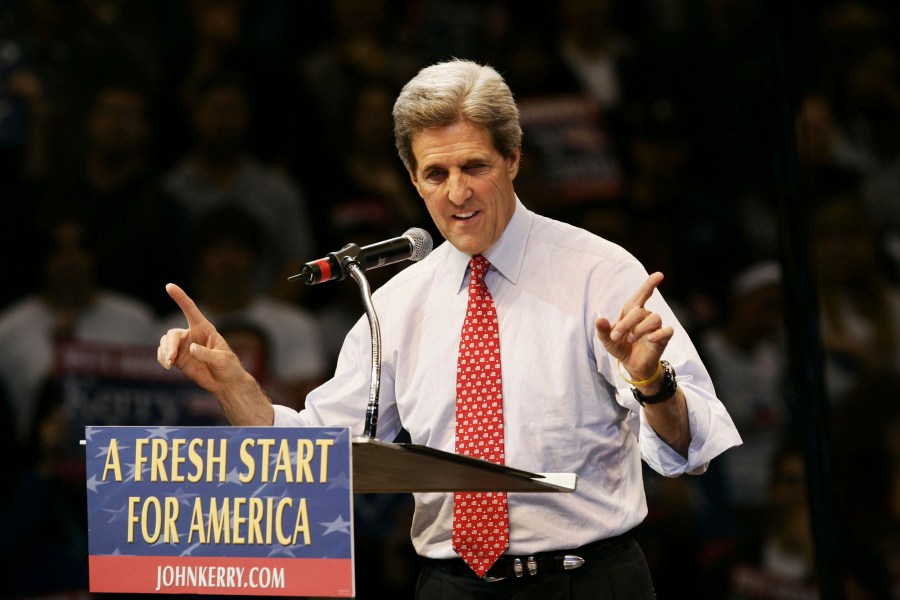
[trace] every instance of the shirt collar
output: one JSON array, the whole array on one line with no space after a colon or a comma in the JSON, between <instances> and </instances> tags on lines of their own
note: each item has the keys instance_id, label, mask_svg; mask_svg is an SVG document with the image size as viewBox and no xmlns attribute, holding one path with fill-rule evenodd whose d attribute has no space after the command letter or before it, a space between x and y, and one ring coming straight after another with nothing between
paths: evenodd
<instances>
[{"instance_id":1,"label":"shirt collar","mask_svg":"<svg viewBox=\"0 0 900 600\"><path fill-rule=\"evenodd\" d=\"M514 211L510 220L498 241L490 248L484 254L493 267L506 279L513 284L517 283L522 268L525 250L533 219L533 213L524 207L517 196ZM465 277L471 256L451 247L450 258L450 264L451 272L456 272L460 283L459 292L468 288L468 281Z\"/></svg>"}]
</instances>

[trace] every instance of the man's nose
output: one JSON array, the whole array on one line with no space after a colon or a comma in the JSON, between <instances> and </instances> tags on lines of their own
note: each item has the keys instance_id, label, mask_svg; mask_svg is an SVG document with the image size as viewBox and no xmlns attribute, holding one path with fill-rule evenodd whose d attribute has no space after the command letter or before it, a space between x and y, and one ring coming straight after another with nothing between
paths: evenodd
<instances>
[{"instance_id":1,"label":"man's nose","mask_svg":"<svg viewBox=\"0 0 900 600\"><path fill-rule=\"evenodd\" d=\"M451 173L448 178L448 193L449 199L453 204L462 205L471 195L471 189L469 185L467 176L462 173Z\"/></svg>"}]
</instances>

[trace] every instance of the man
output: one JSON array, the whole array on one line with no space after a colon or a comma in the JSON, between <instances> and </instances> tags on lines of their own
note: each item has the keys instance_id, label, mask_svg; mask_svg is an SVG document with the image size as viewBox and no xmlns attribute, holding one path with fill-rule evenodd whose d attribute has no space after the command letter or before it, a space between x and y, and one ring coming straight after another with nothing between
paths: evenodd
<instances>
[{"instance_id":1,"label":"man","mask_svg":"<svg viewBox=\"0 0 900 600\"><path fill-rule=\"evenodd\" d=\"M396 144L413 183L446 243L387 282L374 295L384 339L379 421L380 437L390 440L403 426L414 443L479 456L532 472L576 472L579 489L572 494L476 494L418 493L411 534L414 546L425 561L416 590L419 598L525 594L530 598L655 597L643 553L628 534L648 513L641 477L641 457L656 470L670 476L702 472L712 458L741 441L688 337L656 290L663 274L650 274L624 249L580 229L533 214L519 201L513 186L521 158L518 112L510 90L495 70L460 59L426 67L404 87L393 108ZM234 425L346 425L361 435L370 384L370 333L363 319L348 334L333 378L309 395L301 413L272 404L189 297L172 283L166 288L188 318L188 329L172 329L161 339L157 359L167 368L174 365L216 395ZM461 341L468 342L468 297L479 297L484 315L496 311L499 332L483 341L491 353L498 338L502 357L502 382L485 383L458 361ZM465 448L468 397L462 393L474 386L488 399L479 410L495 409L493 431L501 430L499 445L480 432L473 434L483 446ZM463 533L464 501L485 503L469 510L492 520L487 547L480 547ZM576 555L584 563L569 570L557 556ZM605 315L617 315L614 325Z\"/></svg>"},{"instance_id":2,"label":"man","mask_svg":"<svg viewBox=\"0 0 900 600\"><path fill-rule=\"evenodd\" d=\"M61 216L40 227L37 232L39 257L43 279L39 289L23 297L0 312L0 380L7 385L16 421L18 438L23 441L34 418L41 383L54 374L57 349L61 343L72 341L111 346L145 346L155 340L154 315L151 307L138 299L101 286L96 277L96 232L83 221L75 217Z\"/></svg>"},{"instance_id":3,"label":"man","mask_svg":"<svg viewBox=\"0 0 900 600\"><path fill-rule=\"evenodd\" d=\"M68 163L54 170L54 175L46 181L43 213L72 214L85 221L95 231L104 233L95 240L96 275L99 284L148 303L157 315L171 308L170 302L160 289L173 274L173 261L184 252L179 242L184 240L183 226L185 215L170 195L163 191L159 183L159 175L152 162L155 129L150 91L127 75L117 75L98 84L84 118L84 142ZM160 252L148 253L145 249L157 240L163 230L170 241Z\"/></svg>"}]
</instances>

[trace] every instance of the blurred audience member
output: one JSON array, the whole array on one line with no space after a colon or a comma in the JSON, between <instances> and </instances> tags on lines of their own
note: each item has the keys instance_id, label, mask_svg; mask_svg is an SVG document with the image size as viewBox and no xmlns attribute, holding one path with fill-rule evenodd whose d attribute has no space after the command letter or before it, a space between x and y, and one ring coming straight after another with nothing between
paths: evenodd
<instances>
[{"instance_id":1,"label":"blurred audience member","mask_svg":"<svg viewBox=\"0 0 900 600\"><path fill-rule=\"evenodd\" d=\"M0 44L0 70L5 80L0 93L0 149L4 160L0 170L6 186L12 181L21 184L46 175L49 171L50 153L50 132L52 123L51 104L45 95L44 84L33 72L24 67L24 49L14 39L1 39Z\"/></svg>"},{"instance_id":2,"label":"blurred audience member","mask_svg":"<svg viewBox=\"0 0 900 600\"><path fill-rule=\"evenodd\" d=\"M64 214L76 216L98 234L95 240L96 277L100 284L142 300L158 311L170 307L162 286L177 275L185 218L178 205L161 189L158 172L150 160L155 128L152 118L151 93L137 80L124 75L112 77L98 85L83 120L82 143L79 151L44 186L44 210L53 216Z\"/></svg>"},{"instance_id":3,"label":"blurred audience member","mask_svg":"<svg viewBox=\"0 0 900 600\"><path fill-rule=\"evenodd\" d=\"M697 486L702 484L683 478L666 478L644 465L642 469L645 488L647 492L648 515L636 530L636 537L644 552L653 575L654 587L659 598L699 598L701 558L705 533L702 529L709 524L702 522L711 514L704 511L703 498L697 494Z\"/></svg>"},{"instance_id":4,"label":"blurred audience member","mask_svg":"<svg viewBox=\"0 0 900 600\"><path fill-rule=\"evenodd\" d=\"M895 399L900 386L900 372L891 375L863 381L849 391L845 402L837 410L831 420L831 431L834 442L835 480L840 483L837 490L841 518L853 529L857 538L868 541L884 559L893 585L893 598L900 598L900 406ZM858 408L864 404L869 408L865 412ZM853 552L853 547L848 547L846 551ZM878 415L877 419L872 419L873 414Z\"/></svg>"},{"instance_id":5,"label":"blurred audience member","mask_svg":"<svg viewBox=\"0 0 900 600\"><path fill-rule=\"evenodd\" d=\"M297 55L294 65L300 103L308 112L297 125L300 129L298 133L313 131L318 153L329 152L340 159L347 141L345 125L348 114L353 113L357 92L368 84L381 82L393 90L398 90L415 71L416 67L408 50L398 41L397 34L398 9L388 0L335 0L328 5L330 9L323 27L331 34L316 46ZM310 168L304 164L306 136L302 136L293 150L298 154L296 168L301 178ZM315 164L315 169L328 168L327 160L324 165Z\"/></svg>"},{"instance_id":6,"label":"blurred audience member","mask_svg":"<svg viewBox=\"0 0 900 600\"><path fill-rule=\"evenodd\" d=\"M157 70L152 57L140 40L128 35L113 23L101 21L87 1L32 1L4 3L0 29L0 41L3 45L5 59L12 59L7 66L11 87L8 91L26 101L12 118L25 120L19 131L28 137L22 139L27 150L27 174L40 177L51 175L58 153L65 155L77 148L79 116L89 100L86 94L97 81L97 77L111 70L132 72L152 83Z\"/></svg>"},{"instance_id":7,"label":"blurred audience member","mask_svg":"<svg viewBox=\"0 0 900 600\"><path fill-rule=\"evenodd\" d=\"M621 199L628 176L624 173L627 133L622 110L625 97L636 103L630 78L633 56L631 42L617 29L613 16L614 3L568 0L548 11L546 7L516 8L514 25L502 39L499 57L508 72L508 81L516 88L524 135L522 180L527 181L533 207L561 220L573 220L585 206Z\"/></svg>"},{"instance_id":8,"label":"blurred audience member","mask_svg":"<svg viewBox=\"0 0 900 600\"><path fill-rule=\"evenodd\" d=\"M286 14L289 5L277 2L246 2L242 0L210 0L164 1L156 0L154 4L160 59L164 66L165 84L168 92L164 108L167 120L174 124L188 125L194 96L207 78L221 71L238 72L246 83L246 92L254 109L254 123L247 133L247 142L253 153L266 163L279 162L284 159L285 146L284 123L294 109L285 88L290 72L282 58L287 38L299 30L301 24ZM161 133L172 151L180 155L190 144L189 134L185 136L185 127L171 127ZM314 20L314 10L306 4L307 14Z\"/></svg>"},{"instance_id":9,"label":"blurred audience member","mask_svg":"<svg viewBox=\"0 0 900 600\"><path fill-rule=\"evenodd\" d=\"M558 55L580 83L582 88L601 108L605 115L616 115L622 110L624 103L629 97L632 74L630 70L637 51L632 41L617 26L615 19L616 0L563 0L560 6L561 20L557 43Z\"/></svg>"},{"instance_id":10,"label":"blurred audience member","mask_svg":"<svg viewBox=\"0 0 900 600\"><path fill-rule=\"evenodd\" d=\"M379 600L384 597L397 598L415 598L416 583L421 560L408 542L408 533L412 525L413 503L411 494L406 493L354 494L354 520L355 532L354 547L356 556L367 557L355 563L357 600ZM398 441L408 442L408 436Z\"/></svg>"},{"instance_id":11,"label":"blurred audience member","mask_svg":"<svg viewBox=\"0 0 900 600\"><path fill-rule=\"evenodd\" d=\"M759 527L768 503L767 490L771 461L787 430L788 410L785 383L784 327L781 319L780 268L777 263L766 261L750 265L734 278L721 324L705 331L699 341L700 351L716 386L745 443L723 458L728 503L735 513L738 529L751 529Z\"/></svg>"},{"instance_id":12,"label":"blurred audience member","mask_svg":"<svg viewBox=\"0 0 900 600\"><path fill-rule=\"evenodd\" d=\"M30 416L22 452L15 457L23 463L24 470L21 475L10 481L12 489L9 501L0 513L0 561L7 576L4 582L4 597L16 598L88 597L88 544L84 462L74 458L73 447L76 443L73 439L59 381L53 377L47 377L37 386L34 412Z\"/></svg>"},{"instance_id":13,"label":"blurred audience member","mask_svg":"<svg viewBox=\"0 0 900 600\"><path fill-rule=\"evenodd\" d=\"M800 448L792 442L782 444L774 454L770 468L768 509L764 526L745 533L738 538L733 552L721 559L701 579L701 597L711 600L779 600L786 599L817 600L821 595L815 559L815 548L806 483L806 459ZM837 536L845 540L850 539L857 543L845 544L844 562L841 566L845 589L838 591L849 600L876 600L890 597L882 557L872 553L872 541L849 538L846 529L851 525L842 523Z\"/></svg>"},{"instance_id":14,"label":"blurred audience member","mask_svg":"<svg viewBox=\"0 0 900 600\"><path fill-rule=\"evenodd\" d=\"M855 189L860 185L862 178L861 170L850 160L842 158L844 142L837 122L832 102L822 93L810 92L802 98L795 121L796 144L798 160L804 183L814 193L820 193L824 190L833 190L837 189L850 190Z\"/></svg>"},{"instance_id":15,"label":"blurred audience member","mask_svg":"<svg viewBox=\"0 0 900 600\"><path fill-rule=\"evenodd\" d=\"M392 142L392 109L395 93L385 85L369 83L355 91L352 108L345 123L345 130L341 137L345 142L341 163L342 175L334 181L330 195L333 199L326 208L327 214L322 221L337 225L340 230L347 221L368 220L392 237L400 234L410 227L421 227L430 231L434 237L439 235L425 209L424 203L409 183L409 175L399 158ZM333 232L328 237L328 244L343 243ZM325 253L338 249L329 247L319 249Z\"/></svg>"},{"instance_id":16,"label":"blurred audience member","mask_svg":"<svg viewBox=\"0 0 900 600\"><path fill-rule=\"evenodd\" d=\"M0 200L0 254L11 258L3 263L5 283L0 294L0 307L37 288L40 280L32 274L40 268L20 251L28 245L40 195L34 185L57 176L60 162L73 151L81 151L82 138L78 135L90 91L97 80L110 70L124 69L146 80L153 80L154 65L140 42L129 38L113 24L99 21L85 1L29 1L5 2L0 5Z\"/></svg>"},{"instance_id":17,"label":"blurred audience member","mask_svg":"<svg viewBox=\"0 0 900 600\"><path fill-rule=\"evenodd\" d=\"M627 175L622 201L633 223L638 223L651 234L635 237L633 247L639 259L666 274L666 286L682 306L682 314L688 327L697 331L718 319L719 299L715 291L728 284L726 275L733 266L732 259L723 264L722 257L736 254L721 252L727 244L736 244L734 227L730 226L730 213L727 201L709 207L705 193L692 179L693 147L683 115L677 112L677 107L662 96L630 109L627 150L624 160ZM713 255L719 268L696 269L698 265L708 264Z\"/></svg>"},{"instance_id":18,"label":"blurred audience member","mask_svg":"<svg viewBox=\"0 0 900 600\"><path fill-rule=\"evenodd\" d=\"M252 112L244 81L234 73L216 73L199 82L191 97L191 110L193 141L191 149L174 168L164 175L163 188L179 202L189 223L194 223L210 210L229 203L238 204L260 221L266 236L263 253L254 274L257 291L286 299L296 299L299 286L287 284L287 277L298 272L303 263L311 259L314 240L307 214L306 200L297 182L285 175L263 165L247 150L246 137L250 128Z\"/></svg>"},{"instance_id":19,"label":"blurred audience member","mask_svg":"<svg viewBox=\"0 0 900 600\"><path fill-rule=\"evenodd\" d=\"M876 4L853 0L835 3L821 12L819 22L819 30L823 43L823 72L821 85L832 105L834 119L833 160L844 166L867 173L882 167L900 156L900 145L897 141L898 128L900 128L900 83L893 29L895 25Z\"/></svg>"},{"instance_id":20,"label":"blurred audience member","mask_svg":"<svg viewBox=\"0 0 900 600\"><path fill-rule=\"evenodd\" d=\"M254 285L254 276L265 253L265 232L252 214L240 205L224 205L210 211L196 223L190 234L195 269L190 287L199 307L216 326L232 332L232 339L244 349L246 341L252 341L256 353L264 362L260 366L268 377L273 395L278 402L300 409L308 391L323 382L326 375L324 343L314 316L298 306L261 293ZM180 310L163 319L159 326L161 331L186 326ZM294 285L304 285L299 282L290 282Z\"/></svg>"},{"instance_id":21,"label":"blurred audience member","mask_svg":"<svg viewBox=\"0 0 900 600\"><path fill-rule=\"evenodd\" d=\"M7 382L21 440L34 416L37 389L41 381L53 372L56 344L69 340L123 344L153 344L158 338L155 334L153 313L150 307L136 299L101 287L97 284L95 272L96 235L83 222L63 218L41 233L46 235L42 247L43 284L40 291L23 297L0 313L0 378Z\"/></svg>"},{"instance_id":22,"label":"blurred audience member","mask_svg":"<svg viewBox=\"0 0 900 600\"><path fill-rule=\"evenodd\" d=\"M831 169L859 177L861 207L875 227L874 232L881 246L892 257L895 281L900 275L900 204L896 200L900 191L900 70L900 57L896 43L896 9L891 15L891 4L851 0L836 3L821 12L818 29L823 43L821 97L828 110L827 135L827 159Z\"/></svg>"},{"instance_id":23,"label":"blurred audience member","mask_svg":"<svg viewBox=\"0 0 900 600\"><path fill-rule=\"evenodd\" d=\"M523 3L517 3L514 7L503 0L418 0L408 4L409 40L419 65L429 64L453 57L464 57L474 60L491 63L496 61L498 51L513 24L525 29L535 29L536 22L526 20L538 5L544 17L543 26L549 27L548 13L552 6Z\"/></svg>"},{"instance_id":24,"label":"blurred audience member","mask_svg":"<svg viewBox=\"0 0 900 600\"><path fill-rule=\"evenodd\" d=\"M840 402L848 390L861 381L900 372L900 289L891 281L879 256L870 221L853 198L841 198L825 200L815 211L813 229L813 245L814 261L819 288L821 334L825 351L827 388L831 401Z\"/></svg>"},{"instance_id":25,"label":"blurred audience member","mask_svg":"<svg viewBox=\"0 0 900 600\"><path fill-rule=\"evenodd\" d=\"M664 88L690 125L693 184L708 194L707 207L717 210L729 209L732 202L721 198L739 198L749 192L771 192L761 184L771 182L771 129L773 100L772 85L773 40L768 19L776 19L761 4L752 0L708 0L703 2L688 3L693 23L686 35L683 53L658 57L668 71L660 80L650 78L649 82L666 82Z\"/></svg>"}]
</instances>

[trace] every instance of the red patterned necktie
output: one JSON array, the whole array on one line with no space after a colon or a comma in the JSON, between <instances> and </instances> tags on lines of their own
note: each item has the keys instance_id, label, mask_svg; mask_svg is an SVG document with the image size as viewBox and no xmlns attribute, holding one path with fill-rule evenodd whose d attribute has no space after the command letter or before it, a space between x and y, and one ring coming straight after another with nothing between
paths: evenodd
<instances>
[{"instance_id":1,"label":"red patterned necktie","mask_svg":"<svg viewBox=\"0 0 900 600\"><path fill-rule=\"evenodd\" d=\"M492 297L483 280L489 264L482 255L472 257L467 311L461 334L457 373L456 428L456 453L481 458L500 465L505 463L499 338L497 317ZM453 548L479 577L483 577L496 560L508 548L509 538L507 496L506 492L455 492L454 500Z\"/></svg>"}]
</instances>

